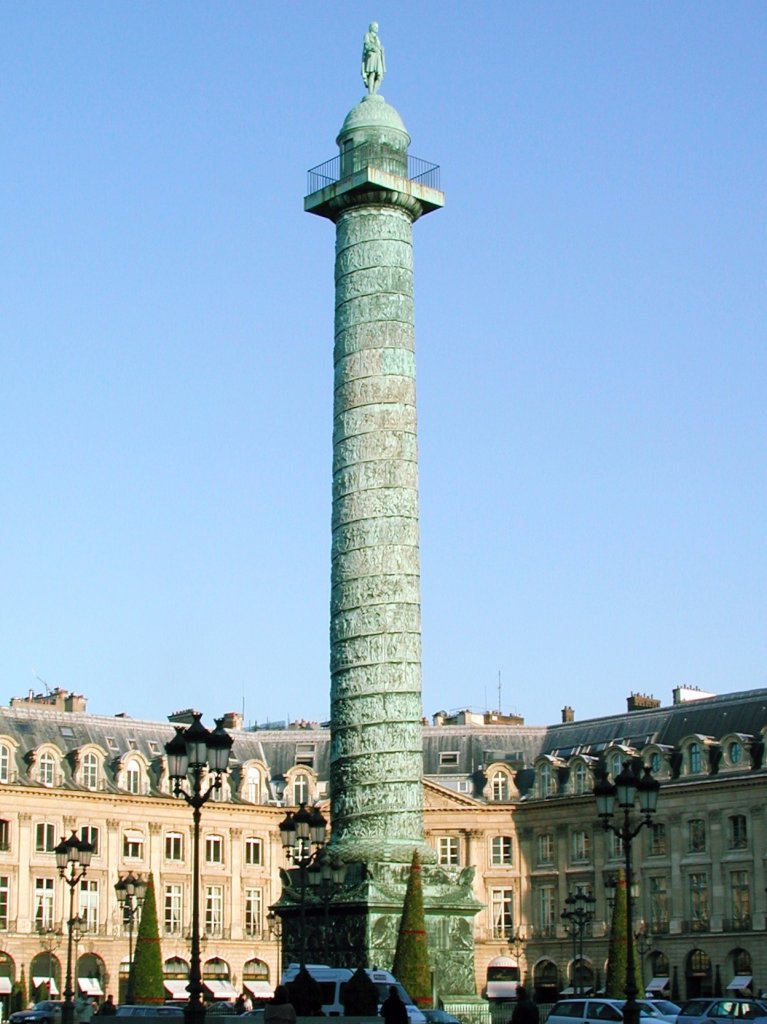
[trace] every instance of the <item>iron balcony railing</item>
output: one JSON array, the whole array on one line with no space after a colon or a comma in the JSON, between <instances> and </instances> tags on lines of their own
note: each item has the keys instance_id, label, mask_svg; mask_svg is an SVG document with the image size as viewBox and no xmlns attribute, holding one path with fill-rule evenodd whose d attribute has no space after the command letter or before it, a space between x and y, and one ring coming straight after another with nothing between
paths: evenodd
<instances>
[{"instance_id":1,"label":"iron balcony railing","mask_svg":"<svg viewBox=\"0 0 767 1024\"><path fill-rule=\"evenodd\" d=\"M366 167L371 167L406 178L434 189L440 190L440 166L396 150L389 146L378 145L371 143L362 143L307 171L307 193L311 194L351 176Z\"/></svg>"}]
</instances>

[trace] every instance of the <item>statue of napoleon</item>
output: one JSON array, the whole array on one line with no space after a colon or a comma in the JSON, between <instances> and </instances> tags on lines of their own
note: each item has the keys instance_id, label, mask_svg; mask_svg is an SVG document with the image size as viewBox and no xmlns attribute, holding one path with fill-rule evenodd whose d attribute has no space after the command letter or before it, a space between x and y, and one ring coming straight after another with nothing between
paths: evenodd
<instances>
[{"instance_id":1,"label":"statue of napoleon","mask_svg":"<svg viewBox=\"0 0 767 1024\"><path fill-rule=\"evenodd\" d=\"M361 70L362 77L367 87L369 94L373 95L377 93L386 71L384 47L378 36L378 23L373 21L364 37Z\"/></svg>"}]
</instances>

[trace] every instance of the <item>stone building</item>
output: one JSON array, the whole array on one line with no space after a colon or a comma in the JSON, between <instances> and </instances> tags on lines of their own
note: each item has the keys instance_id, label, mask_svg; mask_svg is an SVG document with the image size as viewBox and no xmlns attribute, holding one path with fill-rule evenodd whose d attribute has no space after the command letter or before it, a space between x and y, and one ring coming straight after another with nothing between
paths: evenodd
<instances>
[{"instance_id":1,"label":"stone building","mask_svg":"<svg viewBox=\"0 0 767 1024\"><path fill-rule=\"evenodd\" d=\"M765 818L767 689L714 697L678 690L670 706L632 694L625 713L579 722L570 708L554 726L527 726L519 716L442 712L423 728L425 834L448 878L464 868L482 908L474 920L476 987L483 994L494 962L513 963L545 999L571 984L574 947L560 916L566 896L578 887L595 896L595 918L585 937L581 979L598 984L605 974L610 883L622 865L621 851L598 823L592 791L594 767L601 762L614 774L626 758L641 757L663 782L655 822L635 839L635 918L643 923L643 979L686 996L729 986L767 988L767 822ZM96 853L75 897L84 932L75 952L77 987L94 993L123 991L129 944L113 886L127 872L154 876L168 994L182 994L189 957L191 898L191 813L185 803L171 796L163 746L173 735L172 723L89 715L83 698L60 692L55 697L31 695L0 709L0 995L5 1002L23 969L33 997L44 996L48 977L62 991L68 890L57 874L53 847L74 829L94 842ZM231 766L219 798L204 807L201 895L205 935L203 974L211 997L245 989L264 994L280 971L278 940L267 929L267 910L280 897L280 869L286 866L277 828L287 808L316 801L328 810L329 730L305 721L284 728L244 729L235 714L226 720L234 738Z\"/></svg>"}]
</instances>

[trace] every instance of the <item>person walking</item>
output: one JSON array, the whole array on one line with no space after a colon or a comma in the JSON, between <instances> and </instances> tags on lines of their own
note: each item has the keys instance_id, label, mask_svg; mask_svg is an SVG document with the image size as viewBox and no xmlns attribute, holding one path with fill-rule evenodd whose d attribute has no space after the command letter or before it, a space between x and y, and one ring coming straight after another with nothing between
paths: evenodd
<instances>
[{"instance_id":1,"label":"person walking","mask_svg":"<svg viewBox=\"0 0 767 1024\"><path fill-rule=\"evenodd\" d=\"M511 1024L539 1024L539 1011L537 1006L529 996L524 986L518 985L516 991L516 1005L512 1014L511 1020Z\"/></svg>"},{"instance_id":2,"label":"person walking","mask_svg":"<svg viewBox=\"0 0 767 1024\"><path fill-rule=\"evenodd\" d=\"M385 1024L408 1024L408 1020L407 1009L399 994L396 986L392 985L389 988L389 996L382 1004L380 1010L380 1015L384 1018Z\"/></svg>"}]
</instances>

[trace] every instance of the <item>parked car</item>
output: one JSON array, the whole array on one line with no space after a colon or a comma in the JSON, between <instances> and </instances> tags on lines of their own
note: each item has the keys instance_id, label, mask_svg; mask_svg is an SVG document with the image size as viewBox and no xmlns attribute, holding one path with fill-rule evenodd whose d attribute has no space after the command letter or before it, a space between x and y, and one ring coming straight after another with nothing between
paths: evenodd
<instances>
[{"instance_id":1,"label":"parked car","mask_svg":"<svg viewBox=\"0 0 767 1024\"><path fill-rule=\"evenodd\" d=\"M160 1017L177 1019L184 1016L184 1012L183 1007L164 1004L158 1005L120 1004L116 1010L116 1016L125 1017L148 1017L155 1018Z\"/></svg>"},{"instance_id":2,"label":"parked car","mask_svg":"<svg viewBox=\"0 0 767 1024\"><path fill-rule=\"evenodd\" d=\"M59 999L43 999L28 1010L18 1010L8 1018L8 1024L45 1024L60 1024L63 1002Z\"/></svg>"},{"instance_id":3,"label":"parked car","mask_svg":"<svg viewBox=\"0 0 767 1024\"><path fill-rule=\"evenodd\" d=\"M665 1000L643 999L636 999L641 1011L658 1022L658 1024L676 1024L679 1007L675 1004ZM661 1009L659 1004L666 1004L670 1009Z\"/></svg>"},{"instance_id":4,"label":"parked car","mask_svg":"<svg viewBox=\"0 0 767 1024\"><path fill-rule=\"evenodd\" d=\"M599 1024L599 1022L623 1022L623 1007L626 1000L594 997L592 998L570 998L558 1001L552 1009L547 1019L547 1024ZM654 1021L658 1024L660 1018L640 1008L640 1020L645 1024L650 1024Z\"/></svg>"},{"instance_id":5,"label":"parked car","mask_svg":"<svg viewBox=\"0 0 767 1024\"><path fill-rule=\"evenodd\" d=\"M691 999L683 1004L677 1017L678 1024L703 1024L708 1021L752 1018L767 1015L767 1005L764 1001L752 998L730 997L708 997Z\"/></svg>"},{"instance_id":6,"label":"parked car","mask_svg":"<svg viewBox=\"0 0 767 1024\"><path fill-rule=\"evenodd\" d=\"M8 1019L10 1024L60 1024L61 1019L63 1002L54 1000L45 1000L37 1003L31 1008L12 1013Z\"/></svg>"},{"instance_id":7,"label":"parked car","mask_svg":"<svg viewBox=\"0 0 767 1024\"><path fill-rule=\"evenodd\" d=\"M428 1024L463 1024L458 1018L447 1012L441 1009L425 1009L421 1011L425 1017Z\"/></svg>"}]
</instances>

